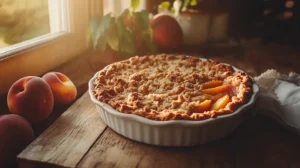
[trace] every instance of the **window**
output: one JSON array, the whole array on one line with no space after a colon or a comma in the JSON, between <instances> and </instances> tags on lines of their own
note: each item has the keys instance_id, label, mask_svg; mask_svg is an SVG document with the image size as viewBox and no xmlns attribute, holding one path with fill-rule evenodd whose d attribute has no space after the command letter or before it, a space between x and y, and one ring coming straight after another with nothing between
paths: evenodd
<instances>
[{"instance_id":1,"label":"window","mask_svg":"<svg viewBox=\"0 0 300 168\"><path fill-rule=\"evenodd\" d=\"M67 4L67 0L2 0L0 3L0 20L1 18L0 27L0 57L7 56L17 52L23 50L50 40L54 37L64 32L68 31Z\"/></svg>"},{"instance_id":2,"label":"window","mask_svg":"<svg viewBox=\"0 0 300 168\"><path fill-rule=\"evenodd\" d=\"M3 48L9 45L15 44L45 34L50 33L50 31L48 5L47 1L39 0L34 1L22 0L5 0L0 3L0 16L2 21L0 24L0 28L1 30L0 35L1 43L0 48Z\"/></svg>"},{"instance_id":3,"label":"window","mask_svg":"<svg viewBox=\"0 0 300 168\"><path fill-rule=\"evenodd\" d=\"M41 31L41 33L34 32L36 35L28 36L24 40L17 41L4 47L0 48L0 94L6 93L13 82L22 77L30 75L41 75L46 72L67 61L82 53L88 49L86 38L86 34L90 17L97 14L102 14L102 0L25 0L0 0L0 8L3 8L3 3L9 3L5 5L13 5L13 3L20 3L19 6L25 7L27 3L40 3L36 10L41 10L41 12L48 16L48 31ZM46 19L40 22L45 23L42 27L46 27L46 23ZM4 18L0 18L0 23L4 22ZM48 15L46 11L46 5L48 9ZM0 17L4 14L0 12ZM34 16L28 15L30 18Z\"/></svg>"}]
</instances>

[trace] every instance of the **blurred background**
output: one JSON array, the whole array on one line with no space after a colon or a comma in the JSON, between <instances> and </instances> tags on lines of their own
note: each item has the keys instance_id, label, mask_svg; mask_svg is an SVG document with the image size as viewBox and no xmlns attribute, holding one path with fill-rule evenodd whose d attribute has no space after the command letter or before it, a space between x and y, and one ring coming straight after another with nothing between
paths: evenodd
<instances>
[{"instance_id":1,"label":"blurred background","mask_svg":"<svg viewBox=\"0 0 300 168\"><path fill-rule=\"evenodd\" d=\"M197 23L192 26L202 28L200 34L213 34L208 37L202 36L202 42L214 41L222 41L230 39L234 39L238 41L242 39L255 39L264 43L273 42L281 44L286 44L294 46L299 44L299 32L300 24L299 16L300 12L299 8L300 0L210 0L197 0L197 5L188 8L200 11L201 18L199 18ZM46 0L0 0L0 48L14 44L40 36L51 32L49 14L49 2ZM104 6L104 14L113 10L112 6L118 7L120 11L130 6L130 1L126 0L118 1L119 5L114 1L110 1L104 0L106 6ZM141 8L145 7L154 14L159 13L159 4L166 0L143 0ZM215 30L215 32L207 32L210 30ZM207 27L206 24L210 24L211 27ZM172 2L175 0L168 0L167 1Z\"/></svg>"},{"instance_id":2,"label":"blurred background","mask_svg":"<svg viewBox=\"0 0 300 168\"><path fill-rule=\"evenodd\" d=\"M228 15L228 22L223 20L223 24L228 24L227 28L228 28L227 32L228 37L237 39L246 38L260 38L265 43L272 42L291 45L299 45L299 35L300 21L299 17L300 11L300 0L225 0L197 0L197 5L191 8L201 11L207 15ZM148 9L154 13L158 13L158 5L164 0L148 0L147 3ZM224 26L220 23L219 27ZM173 2L172 0L168 2Z\"/></svg>"},{"instance_id":3,"label":"blurred background","mask_svg":"<svg viewBox=\"0 0 300 168\"><path fill-rule=\"evenodd\" d=\"M50 27L48 5L48 0L1 0L0 3L0 48L2 48L14 44L34 38L45 34L50 33Z\"/></svg>"}]
</instances>

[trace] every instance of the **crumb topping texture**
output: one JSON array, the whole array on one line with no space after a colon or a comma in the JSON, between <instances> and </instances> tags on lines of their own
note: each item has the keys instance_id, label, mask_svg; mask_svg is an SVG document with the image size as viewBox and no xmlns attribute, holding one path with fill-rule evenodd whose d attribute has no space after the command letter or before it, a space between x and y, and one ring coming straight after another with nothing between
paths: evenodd
<instances>
[{"instance_id":1,"label":"crumb topping texture","mask_svg":"<svg viewBox=\"0 0 300 168\"><path fill-rule=\"evenodd\" d=\"M99 72L94 83L94 88L93 92L96 98L100 101L110 105L119 112L130 114L135 114L149 119L165 121L168 120L201 120L214 117L220 115L231 113L236 109L247 101L251 94L252 81L249 76L242 72L236 71L230 66L222 64L212 60L204 61L199 58L177 55L155 55L151 56L133 57L124 61L114 63ZM226 105L223 100L224 107L220 105L220 99L226 97ZM222 107L216 110L215 106Z\"/></svg>"}]
</instances>

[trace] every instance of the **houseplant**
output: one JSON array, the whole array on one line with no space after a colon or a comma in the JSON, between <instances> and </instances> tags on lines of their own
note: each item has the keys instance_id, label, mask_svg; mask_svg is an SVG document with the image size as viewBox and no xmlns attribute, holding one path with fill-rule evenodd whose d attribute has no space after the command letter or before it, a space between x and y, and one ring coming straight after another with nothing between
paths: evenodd
<instances>
[{"instance_id":1,"label":"houseplant","mask_svg":"<svg viewBox=\"0 0 300 168\"><path fill-rule=\"evenodd\" d=\"M156 52L156 46L153 40L152 31L149 19L149 14L147 10L138 11L136 10L140 4L140 0L132 0L130 8L125 10L121 15L117 16L112 13L109 13L103 16L92 16L89 27L88 36L94 49L104 52L108 53L122 57L128 57L136 55L143 55Z\"/></svg>"}]
</instances>

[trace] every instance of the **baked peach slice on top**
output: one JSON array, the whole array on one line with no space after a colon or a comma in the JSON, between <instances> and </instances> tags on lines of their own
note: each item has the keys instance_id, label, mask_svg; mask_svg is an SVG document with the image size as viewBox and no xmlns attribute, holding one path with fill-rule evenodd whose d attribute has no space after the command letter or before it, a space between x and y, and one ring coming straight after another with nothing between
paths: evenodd
<instances>
[{"instance_id":1,"label":"baked peach slice on top","mask_svg":"<svg viewBox=\"0 0 300 168\"><path fill-rule=\"evenodd\" d=\"M222 97L215 102L214 103L211 107L211 110L218 110L223 108L229 103L230 99L229 95L226 95Z\"/></svg>"},{"instance_id":2,"label":"baked peach slice on top","mask_svg":"<svg viewBox=\"0 0 300 168\"><path fill-rule=\"evenodd\" d=\"M195 109L197 112L201 112L208 111L210 109L212 102L211 100L204 100L204 101L200 103L199 101L199 103L196 107Z\"/></svg>"},{"instance_id":3,"label":"baked peach slice on top","mask_svg":"<svg viewBox=\"0 0 300 168\"><path fill-rule=\"evenodd\" d=\"M209 81L202 84L202 89L213 88L214 87L221 86L223 83L223 81L219 80L211 80L213 81Z\"/></svg>"},{"instance_id":4,"label":"baked peach slice on top","mask_svg":"<svg viewBox=\"0 0 300 168\"><path fill-rule=\"evenodd\" d=\"M224 92L230 89L231 87L231 85L220 85L222 86L212 87L214 88L209 88L201 90L203 93L210 94L216 94Z\"/></svg>"},{"instance_id":5,"label":"baked peach slice on top","mask_svg":"<svg viewBox=\"0 0 300 168\"><path fill-rule=\"evenodd\" d=\"M212 110L218 110L226 107L226 105L230 102L230 98L229 95L224 95L224 96L220 98L216 101L215 100L214 104L212 100L206 100L200 103L195 107L195 111L200 112L202 112Z\"/></svg>"},{"instance_id":6,"label":"baked peach slice on top","mask_svg":"<svg viewBox=\"0 0 300 168\"><path fill-rule=\"evenodd\" d=\"M209 81L202 84L202 88L201 92L207 94L214 95L228 91L231 87L231 85L225 84L227 85L223 85L223 81L217 80L211 80L213 81ZM207 100L199 104L199 107L196 108L200 110L198 111L202 111L204 108L204 111L213 110L218 110L223 108L229 103L230 99L229 95L227 94L219 98L215 101L211 100ZM207 102L210 101L209 103Z\"/></svg>"}]
</instances>

